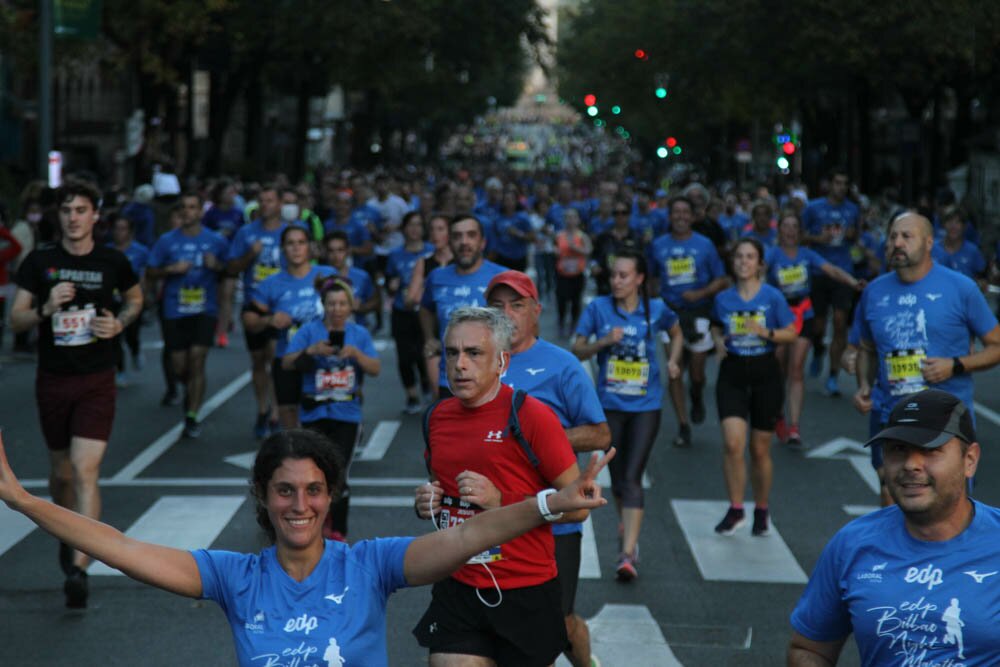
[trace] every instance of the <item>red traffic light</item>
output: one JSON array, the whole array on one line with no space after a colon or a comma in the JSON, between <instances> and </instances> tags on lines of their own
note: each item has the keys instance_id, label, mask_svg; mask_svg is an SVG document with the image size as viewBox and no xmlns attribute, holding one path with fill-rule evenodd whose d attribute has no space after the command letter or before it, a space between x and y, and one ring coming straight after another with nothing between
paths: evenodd
<instances>
[{"instance_id":1,"label":"red traffic light","mask_svg":"<svg viewBox=\"0 0 1000 667\"><path fill-rule=\"evenodd\" d=\"M639 48L634 51L634 58L641 60L647 60L648 56L647 52L643 49Z\"/></svg>"},{"instance_id":2,"label":"red traffic light","mask_svg":"<svg viewBox=\"0 0 1000 667\"><path fill-rule=\"evenodd\" d=\"M588 107L596 105L596 96L593 94L586 94L584 97L584 104Z\"/></svg>"},{"instance_id":3,"label":"red traffic light","mask_svg":"<svg viewBox=\"0 0 1000 667\"><path fill-rule=\"evenodd\" d=\"M783 143L782 149L785 154L790 155L794 154L796 150L796 147L794 143L790 141Z\"/></svg>"},{"instance_id":4,"label":"red traffic light","mask_svg":"<svg viewBox=\"0 0 1000 667\"><path fill-rule=\"evenodd\" d=\"M678 143L675 137L671 136L672 137L668 137L665 141L665 145L669 148L674 148L677 144Z\"/></svg>"}]
</instances>

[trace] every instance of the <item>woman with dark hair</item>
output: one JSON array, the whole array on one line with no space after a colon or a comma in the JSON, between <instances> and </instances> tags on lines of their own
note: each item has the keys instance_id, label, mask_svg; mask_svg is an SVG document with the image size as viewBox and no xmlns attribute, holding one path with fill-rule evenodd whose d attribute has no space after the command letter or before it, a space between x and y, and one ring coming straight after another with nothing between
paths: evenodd
<instances>
[{"instance_id":1,"label":"woman with dark hair","mask_svg":"<svg viewBox=\"0 0 1000 667\"><path fill-rule=\"evenodd\" d=\"M776 344L792 343L797 336L793 316L781 292L763 281L765 268L763 244L756 238L743 238L736 243L732 253L732 269L735 285L717 294L714 299L711 330L720 364L716 388L718 415L721 422L724 451L723 469L730 505L725 517L714 529L718 534L731 535L745 522L743 500L746 484L744 453L747 447L748 423L750 428L751 477L755 504L752 534L760 537L769 533L768 501L772 478L770 443L783 404L784 384L775 353Z\"/></svg>"},{"instance_id":2,"label":"woman with dark hair","mask_svg":"<svg viewBox=\"0 0 1000 667\"><path fill-rule=\"evenodd\" d=\"M593 248L590 238L581 229L579 213L575 209L567 207L564 211L563 220L565 227L556 237L556 243L558 258L556 265L556 291L558 324L561 337L567 337L575 328L580 316L582 296L585 285L585 269ZM565 325L567 312L570 316L570 324Z\"/></svg>"},{"instance_id":3,"label":"woman with dark hair","mask_svg":"<svg viewBox=\"0 0 1000 667\"><path fill-rule=\"evenodd\" d=\"M300 419L303 426L325 435L349 467L359 437L362 417L362 385L365 374L375 376L380 372L380 362L369 331L351 320L354 306L353 288L343 277L331 276L318 278L315 285L323 307L324 316L301 327L289 344L282 359L282 366L287 370L297 370L301 375L301 400ZM349 488L345 482L342 495L331 510L327 535L333 539L343 540L347 534L347 518L349 507Z\"/></svg>"},{"instance_id":4,"label":"woman with dark hair","mask_svg":"<svg viewBox=\"0 0 1000 667\"><path fill-rule=\"evenodd\" d=\"M676 314L660 299L650 300L646 291L647 268L643 254L627 249L618 253L611 267L610 283L611 295L597 297L589 303L580 319L571 351L582 361L598 355L597 391L611 431L611 443L622 452L610 468L613 495L620 518L621 550L616 570L619 581L629 581L637 577L638 541L643 516L644 498L641 479L659 428L663 392L656 353L656 341L666 333L669 337L668 372L671 378L679 375L683 339Z\"/></svg>"},{"instance_id":5,"label":"woman with dark hair","mask_svg":"<svg viewBox=\"0 0 1000 667\"><path fill-rule=\"evenodd\" d=\"M109 525L92 520L29 494L19 483L8 464L0 438L0 499L60 540L139 581L186 597L215 600L223 610L231 627L239 665L275 664L270 657L284 655L313 656L312 663L387 666L385 609L389 594L403 587L429 584L444 578L478 553L546 523L546 516L598 507L606 503L594 479L614 453L594 457L578 479L559 491L481 513L452 528L437 531L418 537L377 538L350 545L322 539L324 519L345 478L345 467L323 437L303 429L275 433L262 442L253 468L251 490L258 522L273 543L257 555L215 550L186 551L134 540Z\"/></svg>"}]
</instances>

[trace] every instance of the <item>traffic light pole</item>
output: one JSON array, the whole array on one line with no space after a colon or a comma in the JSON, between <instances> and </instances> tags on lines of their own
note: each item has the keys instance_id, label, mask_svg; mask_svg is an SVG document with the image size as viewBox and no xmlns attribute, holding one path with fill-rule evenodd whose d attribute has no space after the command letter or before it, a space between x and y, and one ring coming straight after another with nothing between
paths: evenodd
<instances>
[{"instance_id":1,"label":"traffic light pole","mask_svg":"<svg viewBox=\"0 0 1000 667\"><path fill-rule=\"evenodd\" d=\"M52 146L51 59L52 55L53 25L52 0L39 0L39 41L38 122L38 144L37 148L38 172L40 178L47 179L48 175L48 156Z\"/></svg>"}]
</instances>

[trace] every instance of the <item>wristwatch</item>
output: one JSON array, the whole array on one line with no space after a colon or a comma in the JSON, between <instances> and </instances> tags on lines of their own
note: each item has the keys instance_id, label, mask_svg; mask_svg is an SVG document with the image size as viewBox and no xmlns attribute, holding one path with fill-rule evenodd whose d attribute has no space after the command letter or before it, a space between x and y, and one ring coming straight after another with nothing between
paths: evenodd
<instances>
[{"instance_id":1,"label":"wristwatch","mask_svg":"<svg viewBox=\"0 0 1000 667\"><path fill-rule=\"evenodd\" d=\"M557 489L549 488L536 493L536 497L539 511L543 518L548 522L555 522L562 518L563 514L562 512L555 514L550 512L547 501L547 496L557 493Z\"/></svg>"},{"instance_id":2,"label":"wristwatch","mask_svg":"<svg viewBox=\"0 0 1000 667\"><path fill-rule=\"evenodd\" d=\"M952 369L953 376L957 376L965 373L966 371L964 366L959 357L955 356L957 357L953 357L953 371Z\"/></svg>"}]
</instances>

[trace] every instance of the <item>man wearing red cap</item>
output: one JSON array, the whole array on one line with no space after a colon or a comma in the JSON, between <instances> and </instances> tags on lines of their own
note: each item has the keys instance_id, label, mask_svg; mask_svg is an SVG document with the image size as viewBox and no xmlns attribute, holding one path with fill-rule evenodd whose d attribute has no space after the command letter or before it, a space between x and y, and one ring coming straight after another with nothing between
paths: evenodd
<instances>
[{"instance_id":1,"label":"man wearing red cap","mask_svg":"<svg viewBox=\"0 0 1000 667\"><path fill-rule=\"evenodd\" d=\"M539 317L542 309L535 284L525 273L511 270L495 275L487 287L486 298L489 306L503 311L514 325L510 360L502 381L515 389L520 389L549 406L559 419L569 441L575 451L581 452L607 449L612 436L592 381L577 358L566 350L537 337ZM575 667L592 667L588 627L585 622L574 610L581 555L582 523L561 523L552 525L562 601L570 647L565 655Z\"/></svg>"}]
</instances>

